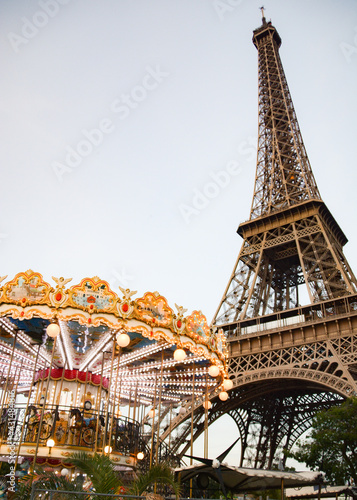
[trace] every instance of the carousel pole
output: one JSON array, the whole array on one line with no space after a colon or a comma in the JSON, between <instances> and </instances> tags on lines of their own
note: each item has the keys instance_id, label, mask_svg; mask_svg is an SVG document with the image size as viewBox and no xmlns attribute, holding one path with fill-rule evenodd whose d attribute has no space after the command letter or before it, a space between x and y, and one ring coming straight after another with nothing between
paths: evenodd
<instances>
[{"instance_id":1,"label":"carousel pole","mask_svg":"<svg viewBox=\"0 0 357 500\"><path fill-rule=\"evenodd\" d=\"M138 386L139 382L137 379L136 384L134 399L134 405L133 424L133 428L138 429L136 425L136 414L137 406L138 408L138 420L139 418L140 406L138 407L137 403L138 395ZM137 455L138 450L139 438L139 429L136 433L136 431L137 430L133 431L133 438L135 449Z\"/></svg>"},{"instance_id":2,"label":"carousel pole","mask_svg":"<svg viewBox=\"0 0 357 500\"><path fill-rule=\"evenodd\" d=\"M16 376L14 382L15 387L14 389L15 395L16 395L19 382L22 370L23 363L23 359L21 359L20 370L19 368L17 379L16 381Z\"/></svg>"},{"instance_id":3,"label":"carousel pole","mask_svg":"<svg viewBox=\"0 0 357 500\"><path fill-rule=\"evenodd\" d=\"M84 390L83 395L83 406L86 400L87 387L88 379L88 368L87 368L85 380ZM75 403L75 405L77 400L78 388L79 384L77 384L76 396ZM81 406L80 403L79 406Z\"/></svg>"},{"instance_id":4,"label":"carousel pole","mask_svg":"<svg viewBox=\"0 0 357 500\"><path fill-rule=\"evenodd\" d=\"M194 388L195 390L195 364L193 364L192 388L191 412L191 456L193 456L193 423L194 409L195 393ZM190 497L192 497L192 478L190 481ZM190 459L190 465L194 464L193 463L193 459L191 457Z\"/></svg>"},{"instance_id":5,"label":"carousel pole","mask_svg":"<svg viewBox=\"0 0 357 500\"><path fill-rule=\"evenodd\" d=\"M195 386L195 363L193 366L192 386L192 391L191 410L191 455L193 455L193 422L194 410L195 394L195 390L194 392ZM190 465L192 465L192 457L190 460Z\"/></svg>"},{"instance_id":6,"label":"carousel pole","mask_svg":"<svg viewBox=\"0 0 357 500\"><path fill-rule=\"evenodd\" d=\"M171 432L172 416L172 411L173 405L174 404L170 403L170 407L169 422L169 427L170 431L169 436L169 450L171 447Z\"/></svg>"},{"instance_id":7,"label":"carousel pole","mask_svg":"<svg viewBox=\"0 0 357 500\"><path fill-rule=\"evenodd\" d=\"M44 367L44 375L41 379L41 376L38 385L37 391L35 399L35 405L40 404L41 404L41 400L43 392L43 388L45 384L45 364Z\"/></svg>"},{"instance_id":8,"label":"carousel pole","mask_svg":"<svg viewBox=\"0 0 357 500\"><path fill-rule=\"evenodd\" d=\"M111 363L110 374L108 384L106 403L106 411L105 426L104 431L103 448L102 453L104 456L104 450L106 445L107 431L108 422L109 416L109 411L110 393L112 378L113 368L115 349L115 340L113 336L113 341L112 354ZM110 432L109 441L109 451L110 449L110 440L111 434Z\"/></svg>"},{"instance_id":9,"label":"carousel pole","mask_svg":"<svg viewBox=\"0 0 357 500\"><path fill-rule=\"evenodd\" d=\"M138 381L137 379L135 390L134 396L134 400L133 417L133 421L135 421L136 417L137 400L138 388Z\"/></svg>"},{"instance_id":10,"label":"carousel pole","mask_svg":"<svg viewBox=\"0 0 357 500\"><path fill-rule=\"evenodd\" d=\"M61 381L60 384L60 388L58 396L58 403L56 404L57 384L56 386L56 390L55 393L54 402L59 408L60 404L60 403L62 391L64 379L65 373L65 371L67 360L65 360L64 365L62 371Z\"/></svg>"},{"instance_id":11,"label":"carousel pole","mask_svg":"<svg viewBox=\"0 0 357 500\"><path fill-rule=\"evenodd\" d=\"M33 472L37 457L40 439L41 431L47 398L50 381L51 377L51 373L54 355L56 344L57 337L60 332L60 327L56 324L58 328L58 332L56 336L52 337L53 339L53 343L50 363L47 382L44 397L44 401L42 406L40 419L38 427L38 432L35 451L33 462L32 470ZM47 335L48 331L52 324L47 327Z\"/></svg>"},{"instance_id":12,"label":"carousel pole","mask_svg":"<svg viewBox=\"0 0 357 500\"><path fill-rule=\"evenodd\" d=\"M111 419L109 437L109 447L111 444L112 433L113 427L114 418L115 408L116 404L115 403L116 394L118 378L119 370L120 354L120 350L121 348L119 346L119 350L117 360L117 368L115 384L113 398L113 407ZM113 350L115 350L115 343L113 346ZM119 401L120 403L120 398Z\"/></svg>"},{"instance_id":13,"label":"carousel pole","mask_svg":"<svg viewBox=\"0 0 357 500\"><path fill-rule=\"evenodd\" d=\"M155 459L157 465L158 463L159 441L160 437L160 422L161 410L162 390L163 371L164 351L163 349L162 351L161 361L160 376L160 383L158 412L157 427L157 434L156 451L156 455ZM155 491L156 489L156 482L155 484Z\"/></svg>"},{"instance_id":14,"label":"carousel pole","mask_svg":"<svg viewBox=\"0 0 357 500\"><path fill-rule=\"evenodd\" d=\"M26 421L26 416L27 414L30 401L30 394L31 394L34 383L36 371L37 363L39 355L40 348L42 344L40 343L39 342L36 355L33 372L32 379L27 400L25 412L21 430L21 432L18 449L17 448L17 453L14 466L16 471L16 469L20 452L20 448L22 443Z\"/></svg>"},{"instance_id":15,"label":"carousel pole","mask_svg":"<svg viewBox=\"0 0 357 500\"><path fill-rule=\"evenodd\" d=\"M145 405L143 404L141 404L141 409L140 424L142 430L144 426L145 412Z\"/></svg>"},{"instance_id":16,"label":"carousel pole","mask_svg":"<svg viewBox=\"0 0 357 500\"><path fill-rule=\"evenodd\" d=\"M54 382L54 386L52 390L53 396L52 401L52 405L55 405L55 401L57 390L58 380L55 380ZM51 401L50 402L51 404Z\"/></svg>"},{"instance_id":17,"label":"carousel pole","mask_svg":"<svg viewBox=\"0 0 357 500\"><path fill-rule=\"evenodd\" d=\"M100 402L101 398L102 388L103 373L105 356L105 352L103 352L101 370L101 375L99 389L97 395L96 401L97 419L96 423L95 442L94 453L96 453L97 452L98 442L99 424L100 416Z\"/></svg>"},{"instance_id":18,"label":"carousel pole","mask_svg":"<svg viewBox=\"0 0 357 500\"><path fill-rule=\"evenodd\" d=\"M150 458L149 466L151 469L152 465L153 457L154 437L154 433L155 413L156 402L157 384L157 372L155 375L154 398L153 407L152 427L151 438Z\"/></svg>"},{"instance_id":19,"label":"carousel pole","mask_svg":"<svg viewBox=\"0 0 357 500\"><path fill-rule=\"evenodd\" d=\"M7 398L7 391L9 383L10 375L11 371L11 367L13 359L16 346L16 343L18 330L15 331L13 346L10 357L9 365L8 367L5 388L1 397L1 409L0 413L1 417L3 413L3 408L6 400Z\"/></svg>"},{"instance_id":20,"label":"carousel pole","mask_svg":"<svg viewBox=\"0 0 357 500\"><path fill-rule=\"evenodd\" d=\"M78 374L79 371L77 371L76 376L76 389L75 394L73 398L73 407L76 408L81 406L79 401L79 397L81 382L79 379ZM87 373L86 371L86 375L85 386L87 382ZM85 402L85 396L83 396L83 402ZM77 406L77 402L78 400L78 404Z\"/></svg>"},{"instance_id":21,"label":"carousel pole","mask_svg":"<svg viewBox=\"0 0 357 500\"><path fill-rule=\"evenodd\" d=\"M43 378L42 380L41 377L39 377L35 393L34 398L34 402L33 400L34 405L37 405L39 391L42 386L43 382Z\"/></svg>"},{"instance_id":22,"label":"carousel pole","mask_svg":"<svg viewBox=\"0 0 357 500\"><path fill-rule=\"evenodd\" d=\"M130 420L131 411L132 391L131 385L131 381L129 381L130 386L129 387L129 392L128 409L128 419Z\"/></svg>"},{"instance_id":23,"label":"carousel pole","mask_svg":"<svg viewBox=\"0 0 357 500\"><path fill-rule=\"evenodd\" d=\"M208 400L208 390L207 377L207 373L206 375L206 379L205 398L205 402L204 409L205 413L204 430L204 458L208 458Z\"/></svg>"},{"instance_id":24,"label":"carousel pole","mask_svg":"<svg viewBox=\"0 0 357 500\"><path fill-rule=\"evenodd\" d=\"M122 375L120 375L119 389L118 394L118 414L117 412L118 418L121 416L120 404L121 400L122 380ZM119 359L118 361L118 370L119 368Z\"/></svg>"},{"instance_id":25,"label":"carousel pole","mask_svg":"<svg viewBox=\"0 0 357 500\"><path fill-rule=\"evenodd\" d=\"M1 380L0 384L2 387L3 382L5 378L5 373L4 375L5 369L3 366L1 369L0 381ZM1 391L0 400L0 409L2 405L2 403L1 405L3 393ZM1 387L0 388L2 391Z\"/></svg>"},{"instance_id":26,"label":"carousel pole","mask_svg":"<svg viewBox=\"0 0 357 500\"><path fill-rule=\"evenodd\" d=\"M17 381L16 379L14 390L15 395L15 399L16 399L17 391L20 378L22 370L23 363L23 359L21 359L20 370L19 368L18 374Z\"/></svg>"}]
</instances>

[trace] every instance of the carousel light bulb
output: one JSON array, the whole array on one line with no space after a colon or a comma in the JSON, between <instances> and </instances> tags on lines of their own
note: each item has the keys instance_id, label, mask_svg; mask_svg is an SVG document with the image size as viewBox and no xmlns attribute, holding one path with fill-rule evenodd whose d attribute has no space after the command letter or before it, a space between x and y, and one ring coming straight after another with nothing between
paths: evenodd
<instances>
[{"instance_id":1,"label":"carousel light bulb","mask_svg":"<svg viewBox=\"0 0 357 500\"><path fill-rule=\"evenodd\" d=\"M49 439L48 439L46 444L47 446L47 447L51 448L55 445L55 441L51 438Z\"/></svg>"},{"instance_id":2,"label":"carousel light bulb","mask_svg":"<svg viewBox=\"0 0 357 500\"><path fill-rule=\"evenodd\" d=\"M229 397L227 392L226 391L222 391L221 393L220 391L219 398L222 401L226 401L228 398Z\"/></svg>"},{"instance_id":3,"label":"carousel light bulb","mask_svg":"<svg viewBox=\"0 0 357 500\"><path fill-rule=\"evenodd\" d=\"M116 336L116 340L119 346L122 347L126 347L129 345L130 341L130 336L126 333L118 333Z\"/></svg>"},{"instance_id":4,"label":"carousel light bulb","mask_svg":"<svg viewBox=\"0 0 357 500\"><path fill-rule=\"evenodd\" d=\"M52 338L56 338L59 334L60 332L60 328L58 324L56 323L51 323L47 326L46 331L47 335Z\"/></svg>"},{"instance_id":5,"label":"carousel light bulb","mask_svg":"<svg viewBox=\"0 0 357 500\"><path fill-rule=\"evenodd\" d=\"M209 368L208 372L211 377L217 377L219 374L219 367L216 365L211 365Z\"/></svg>"},{"instance_id":6,"label":"carousel light bulb","mask_svg":"<svg viewBox=\"0 0 357 500\"><path fill-rule=\"evenodd\" d=\"M203 403L203 407L208 410L211 409L212 405L211 401L207 400Z\"/></svg>"},{"instance_id":7,"label":"carousel light bulb","mask_svg":"<svg viewBox=\"0 0 357 500\"><path fill-rule=\"evenodd\" d=\"M232 389L233 385L233 381L229 379L225 379L223 382L223 386L226 392L227 391L229 390Z\"/></svg>"},{"instance_id":8,"label":"carousel light bulb","mask_svg":"<svg viewBox=\"0 0 357 500\"><path fill-rule=\"evenodd\" d=\"M65 476L69 474L69 470L67 468L63 468L61 471L61 476Z\"/></svg>"},{"instance_id":9,"label":"carousel light bulb","mask_svg":"<svg viewBox=\"0 0 357 500\"><path fill-rule=\"evenodd\" d=\"M138 452L137 454L137 458L138 460L142 460L144 457L144 453L142 452Z\"/></svg>"},{"instance_id":10,"label":"carousel light bulb","mask_svg":"<svg viewBox=\"0 0 357 500\"><path fill-rule=\"evenodd\" d=\"M51 455L51 453L52 449L55 444L55 441L51 438L47 440L46 444L49 449L49 455Z\"/></svg>"},{"instance_id":11,"label":"carousel light bulb","mask_svg":"<svg viewBox=\"0 0 357 500\"><path fill-rule=\"evenodd\" d=\"M104 451L105 453L110 454L112 451L112 447L107 445L106 447L105 445Z\"/></svg>"},{"instance_id":12,"label":"carousel light bulb","mask_svg":"<svg viewBox=\"0 0 357 500\"><path fill-rule=\"evenodd\" d=\"M177 361L181 361L185 359L186 357L186 353L183 349L179 348L174 351L174 359Z\"/></svg>"}]
</instances>

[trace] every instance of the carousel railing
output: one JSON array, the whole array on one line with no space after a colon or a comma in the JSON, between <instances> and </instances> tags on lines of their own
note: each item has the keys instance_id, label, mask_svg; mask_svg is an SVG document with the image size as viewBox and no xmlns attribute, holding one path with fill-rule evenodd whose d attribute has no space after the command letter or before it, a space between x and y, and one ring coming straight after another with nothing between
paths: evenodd
<instances>
[{"instance_id":1,"label":"carousel railing","mask_svg":"<svg viewBox=\"0 0 357 500\"><path fill-rule=\"evenodd\" d=\"M8 439L10 426L12 440L24 443L35 443L39 442L39 446L46 446L47 440L52 437L56 446L61 446L102 449L109 445L114 452L126 455L136 454L139 449L139 443L141 439L140 423L124 416L115 416L110 413L93 410L88 411L81 408L67 407L46 404L44 410L40 404L26 406L17 404L9 407L3 406L0 422L0 435L1 443L6 443ZM42 410L43 415L41 420Z\"/></svg>"}]
</instances>

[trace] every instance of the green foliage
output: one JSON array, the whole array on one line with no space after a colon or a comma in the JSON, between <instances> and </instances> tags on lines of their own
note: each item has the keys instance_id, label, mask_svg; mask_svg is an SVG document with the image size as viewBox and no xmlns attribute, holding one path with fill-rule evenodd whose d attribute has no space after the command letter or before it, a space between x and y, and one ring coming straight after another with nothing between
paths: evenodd
<instances>
[{"instance_id":1,"label":"green foliage","mask_svg":"<svg viewBox=\"0 0 357 500\"><path fill-rule=\"evenodd\" d=\"M41 467L37 467L35 472L30 473L19 480L16 491L13 498L18 499L30 499L32 485L35 484L36 489L57 490L71 491L74 494L70 497L74 500L86 500L86 495L75 495L75 492L80 492L84 490L81 485L75 482L70 481L67 477L55 474L55 473L43 470ZM55 495L54 500L61 500L66 496L59 493ZM42 498L45 498L43 494L42 492Z\"/></svg>"},{"instance_id":2,"label":"green foliage","mask_svg":"<svg viewBox=\"0 0 357 500\"><path fill-rule=\"evenodd\" d=\"M260 490L253 492L250 493L250 496L257 500L261 500L274 499L281 500L281 489L273 489L269 490Z\"/></svg>"},{"instance_id":3,"label":"green foliage","mask_svg":"<svg viewBox=\"0 0 357 500\"><path fill-rule=\"evenodd\" d=\"M153 466L145 473L140 474L131 484L128 489L128 494L140 496L145 492L149 491L150 487L156 484L163 486L163 485L170 486L177 498L180 494L180 490L179 483L175 479L174 475L171 468L165 463L161 463Z\"/></svg>"},{"instance_id":4,"label":"green foliage","mask_svg":"<svg viewBox=\"0 0 357 500\"><path fill-rule=\"evenodd\" d=\"M341 485L346 484L351 477L357 485L357 398L349 398L342 405L319 413L313 418L312 429L308 441L298 442L298 451L289 455L297 460L304 463L313 470L320 470L325 472L327 480L336 485Z\"/></svg>"},{"instance_id":5,"label":"green foliage","mask_svg":"<svg viewBox=\"0 0 357 500\"><path fill-rule=\"evenodd\" d=\"M112 494L119 493L120 489L124 484L120 476L114 469L113 463L107 455L103 455L97 454L91 455L84 452L80 452L72 455L67 462L73 465L91 480L93 490L97 493L103 493ZM78 481L71 481L68 477L49 472L37 467L35 473L31 473L24 477L19 481L17 490L14 498L19 499L30 499L32 483L36 483L36 489L57 490L54 500L61 500L67 497L65 494L61 494L59 490L66 491L70 491L74 493L71 497L74 500L87 500L87 495L75 495L75 492L83 491L82 483ZM162 486L169 486L177 497L180 493L179 484L175 479L172 469L167 464L163 463L155 465L148 471L137 476L126 488L129 495L141 495L145 492L148 492L157 485ZM104 500L110 497L100 497Z\"/></svg>"},{"instance_id":6,"label":"green foliage","mask_svg":"<svg viewBox=\"0 0 357 500\"><path fill-rule=\"evenodd\" d=\"M106 455L95 454L92 456L84 452L74 453L68 461L83 473L87 474L88 478L91 480L93 487L97 493L117 493L123 484L119 475L114 471L113 464L109 457Z\"/></svg>"}]
</instances>

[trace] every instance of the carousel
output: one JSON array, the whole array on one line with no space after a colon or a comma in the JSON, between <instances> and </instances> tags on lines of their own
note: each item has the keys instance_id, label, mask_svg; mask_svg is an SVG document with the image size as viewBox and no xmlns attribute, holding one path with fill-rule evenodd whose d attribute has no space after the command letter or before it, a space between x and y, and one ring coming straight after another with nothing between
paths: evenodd
<instances>
[{"instance_id":1,"label":"carousel","mask_svg":"<svg viewBox=\"0 0 357 500\"><path fill-rule=\"evenodd\" d=\"M0 459L27 469L37 463L52 467L59 472L67 468L72 452L81 451L108 454L118 466L135 468L143 464L147 466L164 459L178 465L170 444L180 426L200 406L205 409L206 418L213 398L226 399L230 382L227 376L225 336L222 331L212 331L201 311L193 311L189 316L183 307L175 305L176 313L158 292L146 292L142 298L134 298L137 292L121 288L118 296L107 283L97 277L83 279L79 284L67 287L71 279L53 277L53 285L47 283L39 273L30 270L18 274L8 282L6 277L0 277L0 365L1 374Z\"/></svg>"}]
</instances>

